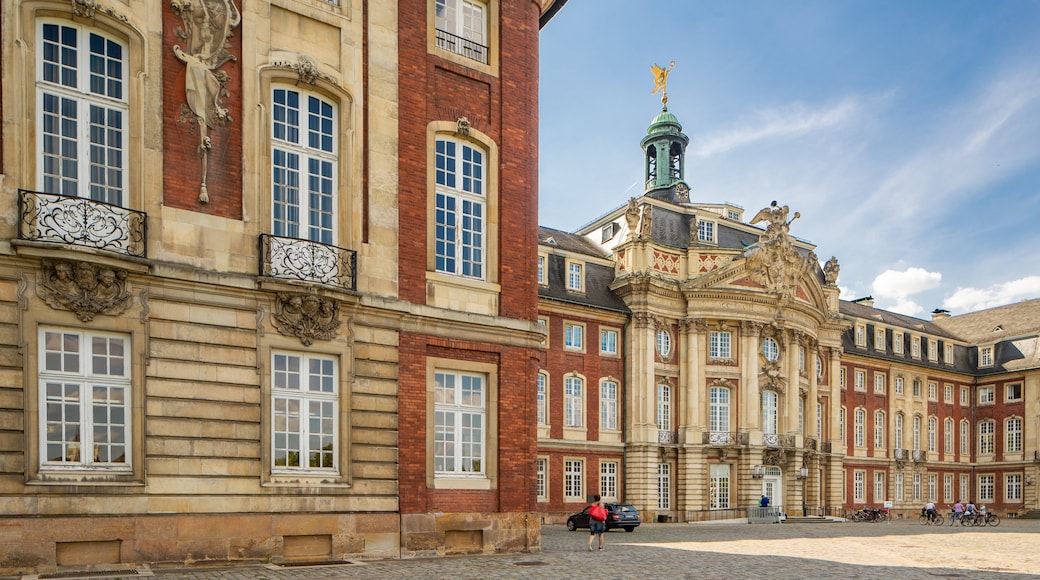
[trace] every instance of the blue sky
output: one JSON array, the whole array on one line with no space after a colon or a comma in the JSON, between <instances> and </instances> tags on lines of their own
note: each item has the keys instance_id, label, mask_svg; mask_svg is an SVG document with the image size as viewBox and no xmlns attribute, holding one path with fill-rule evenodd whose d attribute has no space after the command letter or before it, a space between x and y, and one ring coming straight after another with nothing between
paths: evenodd
<instances>
[{"instance_id":1,"label":"blue sky","mask_svg":"<svg viewBox=\"0 0 1040 580\"><path fill-rule=\"evenodd\" d=\"M662 105L654 90L650 65L677 62L668 79L668 106L690 138L686 174L695 201L736 203L749 217L774 200L802 214L790 233L815 244L821 261L836 255L841 265L839 284L846 299L873 295L877 307L927 319L936 307L960 314L1040 296L1040 0L570 0L541 33L540 104L540 225L571 231L642 193L642 152L638 143Z\"/></svg>"}]
</instances>

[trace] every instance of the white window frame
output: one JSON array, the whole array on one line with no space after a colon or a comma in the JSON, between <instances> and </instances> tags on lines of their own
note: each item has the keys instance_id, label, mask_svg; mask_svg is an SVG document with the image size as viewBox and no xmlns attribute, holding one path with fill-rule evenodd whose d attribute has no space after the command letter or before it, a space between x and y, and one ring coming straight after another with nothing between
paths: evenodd
<instances>
[{"instance_id":1,"label":"white window frame","mask_svg":"<svg viewBox=\"0 0 1040 580\"><path fill-rule=\"evenodd\" d=\"M953 502L953 491L954 481L953 474L949 473L945 473L943 477L943 497L944 501L948 503Z\"/></svg>"},{"instance_id":2,"label":"white window frame","mask_svg":"<svg viewBox=\"0 0 1040 580\"><path fill-rule=\"evenodd\" d=\"M896 395L904 395L904 378L900 376L894 378L894 390Z\"/></svg>"},{"instance_id":3,"label":"white window frame","mask_svg":"<svg viewBox=\"0 0 1040 580\"><path fill-rule=\"evenodd\" d=\"M928 360L934 362L938 362L938 342L934 339L928 339Z\"/></svg>"},{"instance_id":4,"label":"white window frame","mask_svg":"<svg viewBox=\"0 0 1040 580\"><path fill-rule=\"evenodd\" d=\"M877 410L874 414L874 449L885 449L885 435L886 419L884 411Z\"/></svg>"},{"instance_id":5,"label":"white window frame","mask_svg":"<svg viewBox=\"0 0 1040 580\"><path fill-rule=\"evenodd\" d=\"M912 451L918 451L921 449L922 417L919 415L914 415L912 421L913 425L912 428Z\"/></svg>"},{"instance_id":6,"label":"white window frame","mask_svg":"<svg viewBox=\"0 0 1040 580\"><path fill-rule=\"evenodd\" d=\"M858 369L854 371L854 390L862 392L866 392L866 372L863 370L858 370Z\"/></svg>"},{"instance_id":7,"label":"white window frame","mask_svg":"<svg viewBox=\"0 0 1040 580\"><path fill-rule=\"evenodd\" d=\"M600 354L604 356L618 356L619 352L619 338L620 334L618 330L614 329L600 328Z\"/></svg>"},{"instance_id":8,"label":"white window frame","mask_svg":"<svg viewBox=\"0 0 1040 580\"><path fill-rule=\"evenodd\" d=\"M994 366L994 346L980 346L978 349L979 354L978 363L978 367L983 368Z\"/></svg>"},{"instance_id":9,"label":"white window frame","mask_svg":"<svg viewBox=\"0 0 1040 580\"><path fill-rule=\"evenodd\" d=\"M874 378L874 392L880 394L885 394L885 375L881 373L875 373Z\"/></svg>"},{"instance_id":10,"label":"white window frame","mask_svg":"<svg viewBox=\"0 0 1040 580\"><path fill-rule=\"evenodd\" d=\"M953 385L949 384L944 384L944 402L948 404L954 404L954 389Z\"/></svg>"},{"instance_id":11,"label":"white window frame","mask_svg":"<svg viewBox=\"0 0 1040 580\"><path fill-rule=\"evenodd\" d=\"M995 500L995 476L992 474L978 474L978 498L980 503L991 502Z\"/></svg>"},{"instance_id":12,"label":"white window frame","mask_svg":"<svg viewBox=\"0 0 1040 580\"><path fill-rule=\"evenodd\" d=\"M857 408L854 412L854 446L857 448L865 448L865 429L866 411L862 408Z\"/></svg>"},{"instance_id":13,"label":"white window frame","mask_svg":"<svg viewBox=\"0 0 1040 580\"><path fill-rule=\"evenodd\" d=\"M584 352L584 342L585 324L573 322L564 322L564 337L563 346L567 350Z\"/></svg>"},{"instance_id":14,"label":"white window frame","mask_svg":"<svg viewBox=\"0 0 1040 580\"><path fill-rule=\"evenodd\" d=\"M1021 417L1013 416L1004 420L1005 442L1004 453L1021 453L1023 450L1023 420Z\"/></svg>"},{"instance_id":15,"label":"white window frame","mask_svg":"<svg viewBox=\"0 0 1040 580\"><path fill-rule=\"evenodd\" d=\"M988 419L979 421L978 426L978 455L993 455L995 452L995 421L991 419Z\"/></svg>"},{"instance_id":16,"label":"white window frame","mask_svg":"<svg viewBox=\"0 0 1040 580\"><path fill-rule=\"evenodd\" d=\"M657 330L655 343L658 355L663 359L669 359L672 353L672 340L671 333L667 330L662 328Z\"/></svg>"},{"instance_id":17,"label":"white window frame","mask_svg":"<svg viewBox=\"0 0 1040 580\"><path fill-rule=\"evenodd\" d=\"M978 405L991 405L995 404L995 386L989 385L991 386L982 386L978 388Z\"/></svg>"},{"instance_id":18,"label":"white window frame","mask_svg":"<svg viewBox=\"0 0 1040 580\"><path fill-rule=\"evenodd\" d=\"M893 334L893 350L892 348L894 354L903 354L904 350L904 333L900 331L895 331L894 329Z\"/></svg>"},{"instance_id":19,"label":"white window frame","mask_svg":"<svg viewBox=\"0 0 1040 580\"><path fill-rule=\"evenodd\" d=\"M854 470L854 475L853 479L854 483L853 488L853 501L856 503L866 503L866 497L865 485L866 477L866 470Z\"/></svg>"},{"instance_id":20,"label":"white window frame","mask_svg":"<svg viewBox=\"0 0 1040 580\"><path fill-rule=\"evenodd\" d=\"M339 424L340 405L339 374L339 360L334 356L275 350L271 354L271 470L273 474L288 474L311 473L319 474L338 473L340 449ZM295 465L290 459L295 452L296 458ZM318 449L313 448L316 441Z\"/></svg>"},{"instance_id":21,"label":"white window frame","mask_svg":"<svg viewBox=\"0 0 1040 580\"><path fill-rule=\"evenodd\" d=\"M545 372L539 372L537 378L537 425L544 426L548 425L548 403L549 375Z\"/></svg>"},{"instance_id":22,"label":"white window frame","mask_svg":"<svg viewBox=\"0 0 1040 580\"><path fill-rule=\"evenodd\" d=\"M960 432L959 436L960 440L960 454L962 460L967 458L970 454L970 444L971 440L970 423L967 419L962 419L960 423Z\"/></svg>"},{"instance_id":23,"label":"white window frame","mask_svg":"<svg viewBox=\"0 0 1040 580\"><path fill-rule=\"evenodd\" d=\"M445 135L438 134L435 138L434 151L434 177L435 189L434 212L434 270L444 274L483 281L487 274L488 229L489 163L490 154L485 148L474 143Z\"/></svg>"},{"instance_id":24,"label":"white window frame","mask_svg":"<svg viewBox=\"0 0 1040 580\"><path fill-rule=\"evenodd\" d=\"M716 238L717 225L715 221L707 220L698 220L698 241L706 243L716 243L717 239Z\"/></svg>"},{"instance_id":25,"label":"white window frame","mask_svg":"<svg viewBox=\"0 0 1040 580\"><path fill-rule=\"evenodd\" d=\"M1004 384L1005 397L1005 401L1010 402L1015 402L1023 400L1023 384L1020 382L1014 382Z\"/></svg>"},{"instance_id":26,"label":"white window frame","mask_svg":"<svg viewBox=\"0 0 1040 580\"><path fill-rule=\"evenodd\" d=\"M966 407L970 405L970 388L963 385L960 389L960 405Z\"/></svg>"},{"instance_id":27,"label":"white window frame","mask_svg":"<svg viewBox=\"0 0 1040 580\"><path fill-rule=\"evenodd\" d=\"M728 331L709 331L709 358L719 360L732 360L732 333Z\"/></svg>"},{"instance_id":28,"label":"white window frame","mask_svg":"<svg viewBox=\"0 0 1040 580\"><path fill-rule=\"evenodd\" d=\"M54 472L71 469L107 472L131 472L133 463L133 400L131 366L132 362L131 339L128 335L52 327L41 327L38 336L39 445L40 471Z\"/></svg>"},{"instance_id":29,"label":"white window frame","mask_svg":"<svg viewBox=\"0 0 1040 580\"><path fill-rule=\"evenodd\" d=\"M866 347L866 326L858 323L855 327L855 345L859 347Z\"/></svg>"},{"instance_id":30,"label":"white window frame","mask_svg":"<svg viewBox=\"0 0 1040 580\"><path fill-rule=\"evenodd\" d=\"M537 270L538 284L542 286L548 285L548 280L547 276L548 268L548 255L543 253L539 253L537 259Z\"/></svg>"},{"instance_id":31,"label":"white window frame","mask_svg":"<svg viewBox=\"0 0 1040 580\"><path fill-rule=\"evenodd\" d=\"M603 500L614 500L618 499L618 461L600 461L599 465L600 469L600 479L599 492Z\"/></svg>"},{"instance_id":32,"label":"white window frame","mask_svg":"<svg viewBox=\"0 0 1040 580\"><path fill-rule=\"evenodd\" d=\"M882 351L886 350L886 330L883 328L875 328L875 333L874 342L875 350Z\"/></svg>"},{"instance_id":33,"label":"white window frame","mask_svg":"<svg viewBox=\"0 0 1040 580\"><path fill-rule=\"evenodd\" d=\"M709 431L712 433L730 433L730 413L731 391L729 388L720 386L713 386L709 388Z\"/></svg>"},{"instance_id":34,"label":"white window frame","mask_svg":"<svg viewBox=\"0 0 1040 580\"><path fill-rule=\"evenodd\" d=\"M944 419L944 438L943 436L945 458L948 459L953 456L954 448L954 422L952 418L948 417Z\"/></svg>"},{"instance_id":35,"label":"white window frame","mask_svg":"<svg viewBox=\"0 0 1040 580\"><path fill-rule=\"evenodd\" d=\"M928 453L937 453L938 445L937 447L938 431L938 419L934 416L929 416L928 421L927 433Z\"/></svg>"},{"instance_id":36,"label":"white window frame","mask_svg":"<svg viewBox=\"0 0 1040 580\"><path fill-rule=\"evenodd\" d=\"M780 355L779 343L774 338L768 337L762 340L762 354L767 361L774 362L778 360Z\"/></svg>"},{"instance_id":37,"label":"white window frame","mask_svg":"<svg viewBox=\"0 0 1040 580\"><path fill-rule=\"evenodd\" d=\"M709 465L709 509L713 510L730 509L730 491L731 493L730 465L723 463L714 463Z\"/></svg>"},{"instance_id":38,"label":"white window frame","mask_svg":"<svg viewBox=\"0 0 1040 580\"><path fill-rule=\"evenodd\" d=\"M584 292L585 285L584 282L584 264L578 261L566 260L566 290L573 292Z\"/></svg>"},{"instance_id":39,"label":"white window frame","mask_svg":"<svg viewBox=\"0 0 1040 580\"><path fill-rule=\"evenodd\" d=\"M435 27L454 36L458 37L476 44L483 48L472 47L468 45L451 47L449 42L437 42L440 49L464 56L480 63L486 63L489 59L489 46L488 15L489 7L486 3L472 0L435 0Z\"/></svg>"},{"instance_id":40,"label":"white window frame","mask_svg":"<svg viewBox=\"0 0 1040 580\"><path fill-rule=\"evenodd\" d=\"M928 486L928 501L934 502L938 500L938 483L937 474L931 473L933 474L928 474L927 484Z\"/></svg>"},{"instance_id":41,"label":"white window frame","mask_svg":"<svg viewBox=\"0 0 1040 580\"><path fill-rule=\"evenodd\" d=\"M911 353L911 357L915 359L921 359L921 337L911 335L910 338Z\"/></svg>"},{"instance_id":42,"label":"white window frame","mask_svg":"<svg viewBox=\"0 0 1040 580\"><path fill-rule=\"evenodd\" d=\"M761 395L762 413L762 426L763 434L768 435L776 435L779 431L779 396L775 391L767 390L763 390Z\"/></svg>"},{"instance_id":43,"label":"white window frame","mask_svg":"<svg viewBox=\"0 0 1040 580\"><path fill-rule=\"evenodd\" d=\"M885 472L878 470L874 470L874 488L873 492L874 496L874 502L881 503L885 500Z\"/></svg>"},{"instance_id":44,"label":"white window frame","mask_svg":"<svg viewBox=\"0 0 1040 580\"><path fill-rule=\"evenodd\" d=\"M928 401L938 401L938 397L937 392L938 387L937 383L933 381L929 381L927 384L928 394Z\"/></svg>"},{"instance_id":45,"label":"white window frame","mask_svg":"<svg viewBox=\"0 0 1040 580\"><path fill-rule=\"evenodd\" d=\"M434 424L433 455L435 476L457 478L478 477L483 478L488 476L487 463L487 453L489 429L488 422L488 399L491 380L486 374L452 369L435 369L434 374ZM448 417L452 418L451 423L444 421ZM479 391L474 397L473 390ZM449 386L447 378L452 378Z\"/></svg>"},{"instance_id":46,"label":"white window frame","mask_svg":"<svg viewBox=\"0 0 1040 580\"><path fill-rule=\"evenodd\" d=\"M271 233L276 236L312 241L327 245L337 245L338 166L338 111L333 101L322 94L290 85L275 84L271 89Z\"/></svg>"},{"instance_id":47,"label":"white window frame","mask_svg":"<svg viewBox=\"0 0 1040 580\"><path fill-rule=\"evenodd\" d=\"M549 461L548 457L538 457L536 463L536 497L538 501L543 502L548 501Z\"/></svg>"},{"instance_id":48,"label":"white window frame","mask_svg":"<svg viewBox=\"0 0 1040 580\"><path fill-rule=\"evenodd\" d=\"M944 364L953 364L954 360L954 346L948 343L944 343Z\"/></svg>"},{"instance_id":49,"label":"white window frame","mask_svg":"<svg viewBox=\"0 0 1040 580\"><path fill-rule=\"evenodd\" d=\"M1021 473L1010 473L1005 475L1005 501L1008 503L1019 503L1023 501L1023 488L1022 486L1023 478Z\"/></svg>"},{"instance_id":50,"label":"white window frame","mask_svg":"<svg viewBox=\"0 0 1040 580\"><path fill-rule=\"evenodd\" d=\"M658 500L657 509L662 510L671 510L671 465L668 463L658 463L657 478Z\"/></svg>"},{"instance_id":51,"label":"white window frame","mask_svg":"<svg viewBox=\"0 0 1040 580\"><path fill-rule=\"evenodd\" d=\"M900 472L895 472L895 481L894 485L895 489L895 501L904 501L905 492L904 481L904 474Z\"/></svg>"},{"instance_id":52,"label":"white window frame","mask_svg":"<svg viewBox=\"0 0 1040 580\"><path fill-rule=\"evenodd\" d=\"M573 428L580 428L584 427L584 411L585 381L582 377L575 375L569 375L564 378L564 427Z\"/></svg>"},{"instance_id":53,"label":"white window frame","mask_svg":"<svg viewBox=\"0 0 1040 580\"><path fill-rule=\"evenodd\" d=\"M657 392L656 401L656 414L657 426L659 431L671 431L672 425L672 391L671 386L667 383L658 383L656 391Z\"/></svg>"},{"instance_id":54,"label":"white window frame","mask_svg":"<svg viewBox=\"0 0 1040 580\"><path fill-rule=\"evenodd\" d=\"M897 412L895 416L894 433L894 443L896 448L901 449L905 449L904 444L904 437L905 415L901 412Z\"/></svg>"},{"instance_id":55,"label":"white window frame","mask_svg":"<svg viewBox=\"0 0 1040 580\"><path fill-rule=\"evenodd\" d=\"M577 459L564 459L564 476L563 480L565 501L584 501L584 491L583 480L584 464L583 460Z\"/></svg>"},{"instance_id":56,"label":"white window frame","mask_svg":"<svg viewBox=\"0 0 1040 580\"><path fill-rule=\"evenodd\" d=\"M130 107L130 52L128 43L94 28L65 20L41 19L36 24L37 43L36 50L36 150L38 187L41 191L104 202L126 208L129 182ZM104 40L104 54L91 52L91 36ZM63 43L65 30L75 31L75 47ZM57 27L57 42L45 38L45 28ZM57 61L46 60L50 51L44 48L45 43L56 47ZM61 60L71 52L75 62L68 67ZM92 71L92 64L97 63L100 57L104 71ZM75 110L75 118L63 115L67 110L65 103ZM112 63L118 64L118 75L109 75ZM91 113L101 113L103 120L99 125L93 122L99 119ZM104 142L92 142L92 138L104 135ZM57 132L47 135L46 127L55 127ZM64 156L69 151L75 151L75 158ZM65 73L75 77L74 84ZM101 129L93 132L92 125Z\"/></svg>"},{"instance_id":57,"label":"white window frame","mask_svg":"<svg viewBox=\"0 0 1040 580\"><path fill-rule=\"evenodd\" d=\"M913 501L920 501L922 497L922 477L920 473L914 473L912 481L912 497Z\"/></svg>"},{"instance_id":58,"label":"white window frame","mask_svg":"<svg viewBox=\"0 0 1040 580\"><path fill-rule=\"evenodd\" d=\"M618 405L619 383L611 379L604 379L600 381L600 430L618 431L618 423Z\"/></svg>"}]
</instances>

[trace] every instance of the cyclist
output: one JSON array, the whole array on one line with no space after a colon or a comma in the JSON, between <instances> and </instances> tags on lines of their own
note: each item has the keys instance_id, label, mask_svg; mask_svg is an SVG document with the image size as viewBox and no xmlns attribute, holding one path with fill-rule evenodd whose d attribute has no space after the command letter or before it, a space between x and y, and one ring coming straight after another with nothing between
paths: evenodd
<instances>
[{"instance_id":1,"label":"cyclist","mask_svg":"<svg viewBox=\"0 0 1040 580\"><path fill-rule=\"evenodd\" d=\"M927 515L929 522L934 521L936 516L938 515L934 502L930 501L925 504L925 506L923 510L925 515Z\"/></svg>"},{"instance_id":2,"label":"cyclist","mask_svg":"<svg viewBox=\"0 0 1040 580\"><path fill-rule=\"evenodd\" d=\"M953 513L951 521L951 525L955 525L964 515L965 508L962 502L959 499L952 507Z\"/></svg>"},{"instance_id":3,"label":"cyclist","mask_svg":"<svg viewBox=\"0 0 1040 580\"><path fill-rule=\"evenodd\" d=\"M964 519L974 520L977 511L974 503L970 499L965 507Z\"/></svg>"}]
</instances>

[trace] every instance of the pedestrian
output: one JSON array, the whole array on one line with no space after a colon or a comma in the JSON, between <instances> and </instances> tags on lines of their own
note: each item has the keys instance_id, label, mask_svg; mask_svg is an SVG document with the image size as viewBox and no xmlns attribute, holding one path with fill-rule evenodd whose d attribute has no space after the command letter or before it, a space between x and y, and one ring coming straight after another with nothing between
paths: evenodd
<instances>
[{"instance_id":1,"label":"pedestrian","mask_svg":"<svg viewBox=\"0 0 1040 580\"><path fill-rule=\"evenodd\" d=\"M607 516L607 510L601 501L601 496L597 494L593 496L594 501L588 508L590 531L588 542L588 550L592 552L594 539L598 536L598 549L603 551L603 535L605 531L605 523Z\"/></svg>"},{"instance_id":2,"label":"pedestrian","mask_svg":"<svg viewBox=\"0 0 1040 580\"><path fill-rule=\"evenodd\" d=\"M951 526L958 522L962 518L964 514L965 508L961 500L958 500L953 506L953 516L951 520Z\"/></svg>"},{"instance_id":3,"label":"pedestrian","mask_svg":"<svg viewBox=\"0 0 1040 580\"><path fill-rule=\"evenodd\" d=\"M768 496L764 495L762 495L758 506L764 508L769 506L770 500Z\"/></svg>"}]
</instances>

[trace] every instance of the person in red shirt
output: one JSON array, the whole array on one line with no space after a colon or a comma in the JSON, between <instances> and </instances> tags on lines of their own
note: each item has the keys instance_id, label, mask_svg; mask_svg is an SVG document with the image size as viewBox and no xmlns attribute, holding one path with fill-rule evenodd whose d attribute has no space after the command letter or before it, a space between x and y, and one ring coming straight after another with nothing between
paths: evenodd
<instances>
[{"instance_id":1,"label":"person in red shirt","mask_svg":"<svg viewBox=\"0 0 1040 580\"><path fill-rule=\"evenodd\" d=\"M588 550L593 551L593 540L598 536L599 550L603 550L603 535L605 531L605 521L607 517L607 508L602 504L600 495L596 494L594 500L588 510L590 521L590 535L588 541Z\"/></svg>"}]
</instances>

